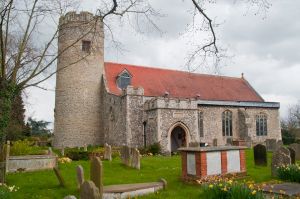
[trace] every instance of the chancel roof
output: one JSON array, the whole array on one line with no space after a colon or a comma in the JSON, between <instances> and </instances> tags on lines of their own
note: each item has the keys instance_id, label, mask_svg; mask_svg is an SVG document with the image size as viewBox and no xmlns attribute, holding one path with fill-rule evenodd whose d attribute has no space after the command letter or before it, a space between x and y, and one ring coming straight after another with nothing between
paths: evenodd
<instances>
[{"instance_id":1,"label":"chancel roof","mask_svg":"<svg viewBox=\"0 0 300 199\"><path fill-rule=\"evenodd\" d=\"M119 74L126 70L131 74L131 85L134 87L143 87L145 96L164 96L167 92L169 97L178 98L197 98L203 100L239 101L252 102L264 102L263 98L258 94L244 78L239 78L193 73L182 71L158 68L115 63L109 62L105 62L104 67L104 73L108 92L117 95L121 95L122 90L118 88L116 81Z\"/></svg>"}]
</instances>

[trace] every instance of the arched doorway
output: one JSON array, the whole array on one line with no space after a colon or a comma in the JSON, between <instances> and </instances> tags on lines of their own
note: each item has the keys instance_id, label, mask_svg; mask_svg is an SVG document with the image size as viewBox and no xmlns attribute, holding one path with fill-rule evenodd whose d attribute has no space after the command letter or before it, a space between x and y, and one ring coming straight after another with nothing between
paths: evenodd
<instances>
[{"instance_id":1,"label":"arched doorway","mask_svg":"<svg viewBox=\"0 0 300 199\"><path fill-rule=\"evenodd\" d=\"M177 152L178 148L187 146L187 134L185 130L180 126L176 126L171 132L170 139L171 153L173 152Z\"/></svg>"}]
</instances>

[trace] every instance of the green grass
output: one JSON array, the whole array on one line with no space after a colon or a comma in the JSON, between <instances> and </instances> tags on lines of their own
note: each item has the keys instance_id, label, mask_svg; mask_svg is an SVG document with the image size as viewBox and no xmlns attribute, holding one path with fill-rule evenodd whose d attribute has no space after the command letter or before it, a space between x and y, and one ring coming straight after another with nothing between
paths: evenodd
<instances>
[{"instance_id":1,"label":"green grass","mask_svg":"<svg viewBox=\"0 0 300 199\"><path fill-rule=\"evenodd\" d=\"M140 171L126 167L122 165L119 158L114 159L112 162L104 161L104 185L131 183L147 182L156 181L161 178L165 178L168 183L168 187L166 191L161 191L158 193L142 197L139 198L201 198L201 191L200 187L196 185L186 184L181 181L181 165L180 156L165 157L159 156L153 157L143 157L142 159ZM76 186L76 165L83 165L85 173L85 178L88 179L89 173L89 161L73 161L72 163L60 164L59 167L66 182L67 186L65 189L58 186L58 182L54 173L52 170L34 172L10 174L8 176L8 185L15 185L20 188L17 192L14 192L12 198L16 199L21 198L19 199L27 198L25 199L41 198L43 199L62 198L67 195L73 195L78 196L78 192ZM260 167L254 166L253 155L252 150L246 150L247 162L247 171L248 175L247 180L252 180L259 182L268 181L272 179L270 173L270 166L266 167ZM268 154L269 166L271 162L271 154Z\"/></svg>"}]
</instances>

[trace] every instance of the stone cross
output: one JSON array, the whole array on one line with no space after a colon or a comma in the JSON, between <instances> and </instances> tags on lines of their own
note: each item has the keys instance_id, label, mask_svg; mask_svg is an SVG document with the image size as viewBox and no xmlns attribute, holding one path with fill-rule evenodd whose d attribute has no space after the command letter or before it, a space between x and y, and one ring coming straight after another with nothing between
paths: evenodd
<instances>
[{"instance_id":1,"label":"stone cross","mask_svg":"<svg viewBox=\"0 0 300 199\"><path fill-rule=\"evenodd\" d=\"M83 199L102 199L102 195L100 194L99 190L93 182L94 181L86 181L82 184L80 192L80 198Z\"/></svg>"},{"instance_id":2,"label":"stone cross","mask_svg":"<svg viewBox=\"0 0 300 199\"><path fill-rule=\"evenodd\" d=\"M290 151L286 148L284 147L280 147L273 153L272 162L271 166L272 176L277 176L277 168L284 165L290 165L291 163Z\"/></svg>"},{"instance_id":3,"label":"stone cross","mask_svg":"<svg viewBox=\"0 0 300 199\"><path fill-rule=\"evenodd\" d=\"M58 178L60 185L60 186L65 187L65 182L58 168L54 167L53 169L57 178Z\"/></svg>"},{"instance_id":4,"label":"stone cross","mask_svg":"<svg viewBox=\"0 0 300 199\"><path fill-rule=\"evenodd\" d=\"M79 191L80 189L80 188L84 181L84 170L82 166L80 165L79 164L76 168L77 178L78 186Z\"/></svg>"},{"instance_id":5,"label":"stone cross","mask_svg":"<svg viewBox=\"0 0 300 199\"><path fill-rule=\"evenodd\" d=\"M10 141L7 141L6 156L5 155L6 161L5 165L6 163L6 168L5 169L7 173L9 170L9 163L10 149Z\"/></svg>"},{"instance_id":6,"label":"stone cross","mask_svg":"<svg viewBox=\"0 0 300 199\"><path fill-rule=\"evenodd\" d=\"M254 159L255 165L263 166L267 166L267 153L266 148L265 146L261 144L257 144L257 145L253 147L254 155Z\"/></svg>"},{"instance_id":7,"label":"stone cross","mask_svg":"<svg viewBox=\"0 0 300 199\"><path fill-rule=\"evenodd\" d=\"M102 198L103 192L103 166L101 161L99 157L93 157L91 161L90 170L90 179L94 182L96 186L99 190L100 195Z\"/></svg>"},{"instance_id":8,"label":"stone cross","mask_svg":"<svg viewBox=\"0 0 300 199\"><path fill-rule=\"evenodd\" d=\"M290 148L294 149L295 153L295 158L296 160L300 160L300 144L296 143L292 143L294 144L289 145L289 149Z\"/></svg>"}]
</instances>

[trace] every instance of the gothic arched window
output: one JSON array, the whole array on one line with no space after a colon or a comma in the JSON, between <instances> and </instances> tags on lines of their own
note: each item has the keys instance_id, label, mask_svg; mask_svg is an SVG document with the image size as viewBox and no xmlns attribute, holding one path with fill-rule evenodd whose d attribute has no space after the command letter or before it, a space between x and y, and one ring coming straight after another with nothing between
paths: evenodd
<instances>
[{"instance_id":1,"label":"gothic arched window","mask_svg":"<svg viewBox=\"0 0 300 199\"><path fill-rule=\"evenodd\" d=\"M222 130L223 136L232 136L232 112L227 110L222 113Z\"/></svg>"},{"instance_id":2,"label":"gothic arched window","mask_svg":"<svg viewBox=\"0 0 300 199\"><path fill-rule=\"evenodd\" d=\"M256 116L256 135L259 136L266 136L267 134L267 116L265 114L261 113L257 115Z\"/></svg>"},{"instance_id":3,"label":"gothic arched window","mask_svg":"<svg viewBox=\"0 0 300 199\"><path fill-rule=\"evenodd\" d=\"M125 88L129 85L131 84L131 76L127 71L123 71L117 78L117 85L120 89L124 89Z\"/></svg>"}]
</instances>

